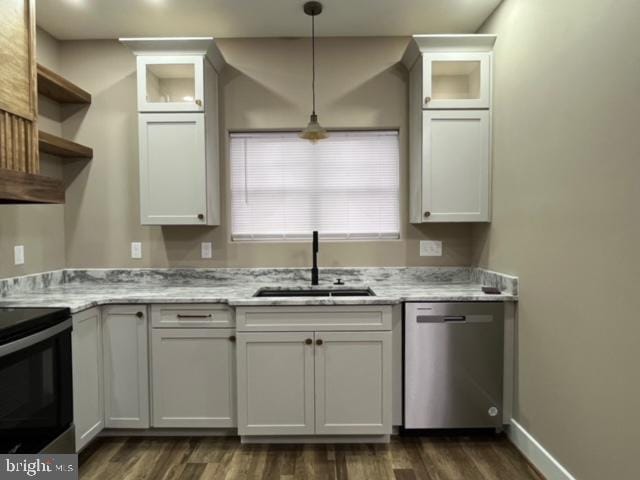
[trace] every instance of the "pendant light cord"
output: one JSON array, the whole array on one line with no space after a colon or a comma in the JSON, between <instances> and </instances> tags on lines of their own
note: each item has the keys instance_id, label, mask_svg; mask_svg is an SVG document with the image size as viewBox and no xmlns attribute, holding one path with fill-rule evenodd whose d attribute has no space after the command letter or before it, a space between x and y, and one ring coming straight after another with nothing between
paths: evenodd
<instances>
[{"instance_id":1,"label":"pendant light cord","mask_svg":"<svg viewBox=\"0 0 640 480\"><path fill-rule=\"evenodd\" d=\"M315 15L311 15L312 21L312 110L314 116L315 114L315 57Z\"/></svg>"}]
</instances>

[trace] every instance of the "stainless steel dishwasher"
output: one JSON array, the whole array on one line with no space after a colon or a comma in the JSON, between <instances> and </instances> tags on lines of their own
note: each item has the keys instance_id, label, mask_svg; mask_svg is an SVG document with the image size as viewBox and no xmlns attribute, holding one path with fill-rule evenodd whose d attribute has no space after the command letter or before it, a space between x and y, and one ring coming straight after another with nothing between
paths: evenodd
<instances>
[{"instance_id":1,"label":"stainless steel dishwasher","mask_svg":"<svg viewBox=\"0 0 640 480\"><path fill-rule=\"evenodd\" d=\"M495 302L462 302L458 303L409 303L405 304L404 356L404 429L455 428L502 428L502 420L504 325L503 304Z\"/></svg>"}]
</instances>

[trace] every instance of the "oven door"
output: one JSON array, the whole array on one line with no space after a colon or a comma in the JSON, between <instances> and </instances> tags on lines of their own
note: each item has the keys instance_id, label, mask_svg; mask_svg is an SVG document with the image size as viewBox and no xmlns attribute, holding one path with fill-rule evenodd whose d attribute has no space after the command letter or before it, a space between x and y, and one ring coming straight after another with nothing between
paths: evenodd
<instances>
[{"instance_id":1,"label":"oven door","mask_svg":"<svg viewBox=\"0 0 640 480\"><path fill-rule=\"evenodd\" d=\"M37 453L70 428L73 419L72 388L71 319L50 328L0 346L0 453Z\"/></svg>"}]
</instances>

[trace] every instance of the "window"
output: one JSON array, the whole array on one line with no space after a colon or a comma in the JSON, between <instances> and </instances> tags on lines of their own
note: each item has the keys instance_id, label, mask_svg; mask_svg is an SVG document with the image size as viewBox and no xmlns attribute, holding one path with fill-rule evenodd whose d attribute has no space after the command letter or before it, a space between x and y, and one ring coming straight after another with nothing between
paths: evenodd
<instances>
[{"instance_id":1,"label":"window","mask_svg":"<svg viewBox=\"0 0 640 480\"><path fill-rule=\"evenodd\" d=\"M315 144L298 138L297 133L233 133L230 137L232 240L290 240L310 238L312 230L318 230L323 239L399 239L399 145L397 131L372 131L368 132L332 132L330 137Z\"/></svg>"}]
</instances>

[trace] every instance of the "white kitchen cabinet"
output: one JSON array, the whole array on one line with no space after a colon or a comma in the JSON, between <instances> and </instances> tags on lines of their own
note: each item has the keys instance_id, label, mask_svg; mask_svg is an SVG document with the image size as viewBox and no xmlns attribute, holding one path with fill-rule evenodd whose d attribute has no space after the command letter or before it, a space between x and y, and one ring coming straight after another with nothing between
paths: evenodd
<instances>
[{"instance_id":1,"label":"white kitchen cabinet","mask_svg":"<svg viewBox=\"0 0 640 480\"><path fill-rule=\"evenodd\" d=\"M363 306L304 306L289 307L267 306L238 307L236 314L238 333L237 367L238 371L238 423L239 433L246 436L295 435L389 435L392 428L392 334L391 329L392 307L387 305Z\"/></svg>"},{"instance_id":2,"label":"white kitchen cabinet","mask_svg":"<svg viewBox=\"0 0 640 480\"><path fill-rule=\"evenodd\" d=\"M73 379L73 402L76 451L80 451L103 430L104 426L103 358L102 349L102 330L100 310L96 307L73 315L72 349Z\"/></svg>"},{"instance_id":3,"label":"white kitchen cabinet","mask_svg":"<svg viewBox=\"0 0 640 480\"><path fill-rule=\"evenodd\" d=\"M313 333L299 332L255 333L237 333L238 399L238 430L241 435L298 435L314 433L314 353Z\"/></svg>"},{"instance_id":4,"label":"white kitchen cabinet","mask_svg":"<svg viewBox=\"0 0 640 480\"><path fill-rule=\"evenodd\" d=\"M388 434L391 430L391 397L392 393L391 370L391 332L316 332L315 337L315 430L316 434Z\"/></svg>"},{"instance_id":5,"label":"white kitchen cabinet","mask_svg":"<svg viewBox=\"0 0 640 480\"><path fill-rule=\"evenodd\" d=\"M218 127L208 125L206 115L201 113L164 113L152 114L139 114L140 203L142 225L213 225L219 223L219 192L216 181L219 176L217 154L207 155L207 129L214 129Z\"/></svg>"},{"instance_id":6,"label":"white kitchen cabinet","mask_svg":"<svg viewBox=\"0 0 640 480\"><path fill-rule=\"evenodd\" d=\"M106 306L102 313L102 324L104 371L105 413L105 428L149 428L149 393L147 316L146 307L133 305Z\"/></svg>"},{"instance_id":7,"label":"white kitchen cabinet","mask_svg":"<svg viewBox=\"0 0 640 480\"><path fill-rule=\"evenodd\" d=\"M485 110L458 110L438 111L424 110L422 115L421 198L423 220L431 222L489 222L490 158L490 123L489 112Z\"/></svg>"},{"instance_id":8,"label":"white kitchen cabinet","mask_svg":"<svg viewBox=\"0 0 640 480\"><path fill-rule=\"evenodd\" d=\"M490 105L490 96L491 92L490 83L491 52L430 52L422 54L422 96L423 108L428 109L488 109Z\"/></svg>"},{"instance_id":9,"label":"white kitchen cabinet","mask_svg":"<svg viewBox=\"0 0 640 480\"><path fill-rule=\"evenodd\" d=\"M154 427L212 428L236 426L235 371L235 331L231 329L199 328L153 328L152 333L152 406Z\"/></svg>"},{"instance_id":10,"label":"white kitchen cabinet","mask_svg":"<svg viewBox=\"0 0 640 480\"><path fill-rule=\"evenodd\" d=\"M219 123L218 76L224 65L224 60L212 38L151 38L120 39L132 49L137 58L138 80L140 190L141 221L142 225L220 225Z\"/></svg>"},{"instance_id":11,"label":"white kitchen cabinet","mask_svg":"<svg viewBox=\"0 0 640 480\"><path fill-rule=\"evenodd\" d=\"M410 218L411 223L460 222L489 222L491 218L491 87L494 35L415 35L402 60L409 70Z\"/></svg>"},{"instance_id":12,"label":"white kitchen cabinet","mask_svg":"<svg viewBox=\"0 0 640 480\"><path fill-rule=\"evenodd\" d=\"M204 112L205 104L204 86L205 82L204 59L203 55L137 55L137 78L138 108L139 112Z\"/></svg>"}]
</instances>

